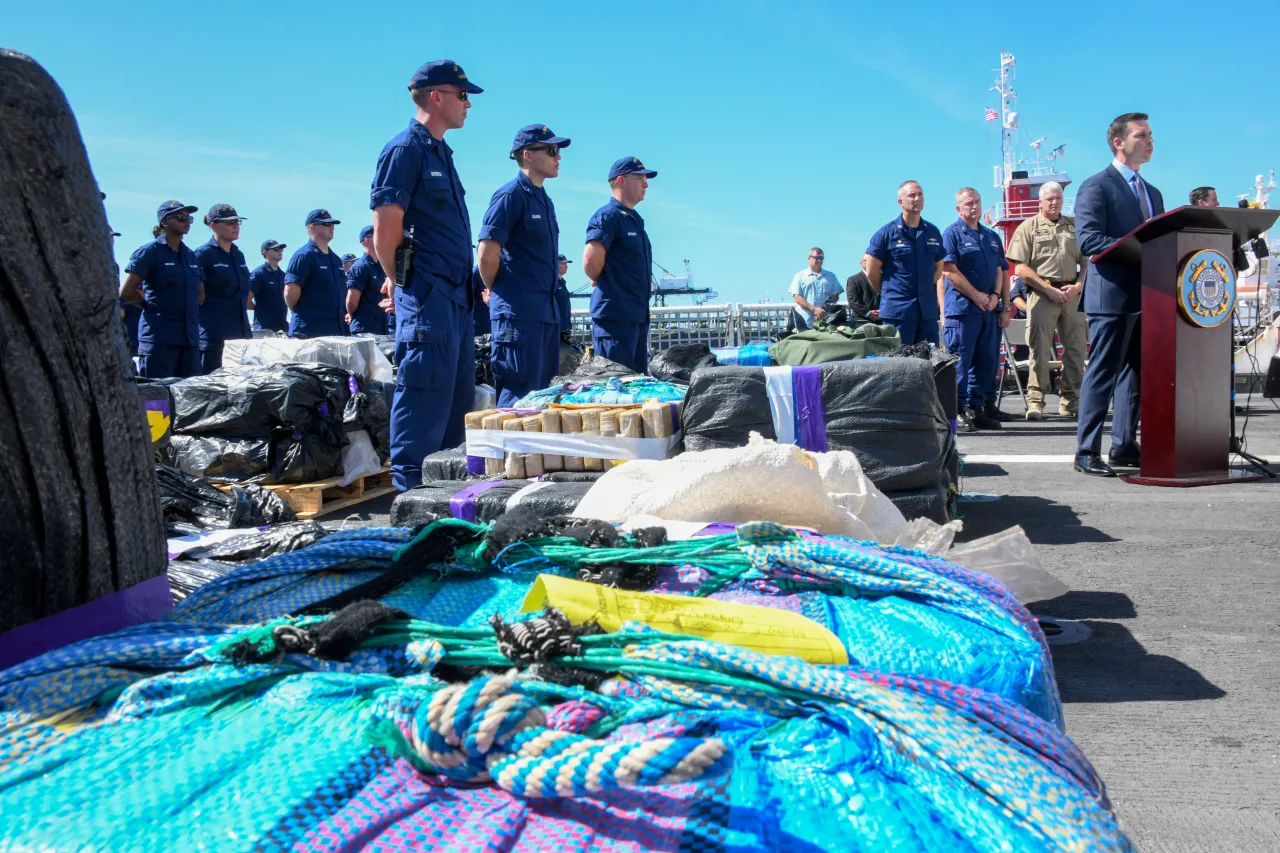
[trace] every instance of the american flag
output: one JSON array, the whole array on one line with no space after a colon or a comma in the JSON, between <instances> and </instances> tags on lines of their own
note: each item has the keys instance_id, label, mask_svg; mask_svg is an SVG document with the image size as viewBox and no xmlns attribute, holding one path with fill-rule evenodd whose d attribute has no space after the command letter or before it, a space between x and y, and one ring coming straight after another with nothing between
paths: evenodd
<instances>
[{"instance_id":1,"label":"american flag","mask_svg":"<svg viewBox=\"0 0 1280 853\"><path fill-rule=\"evenodd\" d=\"M986 108L985 115L985 120L988 121L999 120L1000 116L998 112L991 108Z\"/></svg>"}]
</instances>

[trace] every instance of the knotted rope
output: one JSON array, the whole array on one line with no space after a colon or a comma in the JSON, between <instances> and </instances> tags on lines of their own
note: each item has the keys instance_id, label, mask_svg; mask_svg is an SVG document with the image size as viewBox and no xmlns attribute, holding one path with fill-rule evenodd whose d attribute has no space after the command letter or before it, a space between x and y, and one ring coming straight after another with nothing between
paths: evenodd
<instances>
[{"instance_id":1,"label":"knotted rope","mask_svg":"<svg viewBox=\"0 0 1280 853\"><path fill-rule=\"evenodd\" d=\"M520 691L514 672L439 689L419 707L407 732L401 732L414 754L432 770L454 781L474 783L491 781L512 794L530 798L577 797L615 789L667 785L715 777L729 770L730 762L725 744L717 738L661 738L639 743L601 741L570 732L548 728L545 712L536 700Z\"/></svg>"}]
</instances>

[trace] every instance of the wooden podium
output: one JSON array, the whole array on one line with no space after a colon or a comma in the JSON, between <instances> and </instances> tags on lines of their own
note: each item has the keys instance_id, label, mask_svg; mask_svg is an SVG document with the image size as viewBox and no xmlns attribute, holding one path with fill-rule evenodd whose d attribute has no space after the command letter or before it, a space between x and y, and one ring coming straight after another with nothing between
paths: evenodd
<instances>
[{"instance_id":1,"label":"wooden podium","mask_svg":"<svg viewBox=\"0 0 1280 853\"><path fill-rule=\"evenodd\" d=\"M1090 260L1140 264L1142 285L1141 473L1124 477L1127 482L1144 485L1175 486L1209 485L1258 478L1229 468L1231 423L1232 316L1236 298L1236 274L1233 264L1233 248L1263 233L1280 215L1280 211L1243 208L1212 208L1183 206L1153 218Z\"/></svg>"}]
</instances>

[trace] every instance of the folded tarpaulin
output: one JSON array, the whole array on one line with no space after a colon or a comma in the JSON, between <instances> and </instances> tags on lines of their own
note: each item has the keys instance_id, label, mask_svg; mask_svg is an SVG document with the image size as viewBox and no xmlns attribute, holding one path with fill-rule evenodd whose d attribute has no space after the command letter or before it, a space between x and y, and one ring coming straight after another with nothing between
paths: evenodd
<instances>
[{"instance_id":1,"label":"folded tarpaulin","mask_svg":"<svg viewBox=\"0 0 1280 853\"><path fill-rule=\"evenodd\" d=\"M687 451L745 446L751 432L812 451L853 450L867 476L884 492L936 487L950 483L947 465L953 446L950 429L937 393L932 365L921 359L863 359L821 365L771 368L721 367L697 370L688 391L681 421Z\"/></svg>"},{"instance_id":2,"label":"folded tarpaulin","mask_svg":"<svg viewBox=\"0 0 1280 853\"><path fill-rule=\"evenodd\" d=\"M896 327L865 324L856 328L844 326L838 327L821 324L816 328L794 334L772 345L769 352L775 362L780 365L808 365L864 358L898 348L902 343Z\"/></svg>"}]
</instances>

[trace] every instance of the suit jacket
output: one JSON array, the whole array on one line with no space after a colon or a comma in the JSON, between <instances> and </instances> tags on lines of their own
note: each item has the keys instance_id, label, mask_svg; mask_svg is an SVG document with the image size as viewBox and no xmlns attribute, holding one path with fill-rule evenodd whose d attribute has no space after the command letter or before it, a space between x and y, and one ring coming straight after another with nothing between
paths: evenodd
<instances>
[{"instance_id":1,"label":"suit jacket","mask_svg":"<svg viewBox=\"0 0 1280 853\"><path fill-rule=\"evenodd\" d=\"M866 274L860 271L846 279L846 295L851 322L863 323L870 322L868 315L870 311L878 309L880 304L880 296L873 288Z\"/></svg>"},{"instance_id":2,"label":"suit jacket","mask_svg":"<svg viewBox=\"0 0 1280 853\"><path fill-rule=\"evenodd\" d=\"M1143 223L1141 211L1136 195L1113 164L1085 180L1076 194L1074 214L1078 244L1082 253L1091 257L1113 245L1122 237ZM1089 263L1081 306L1088 314L1136 314L1141 312L1141 278L1139 265L1104 261L1097 264ZM1165 213L1162 194L1144 179L1150 198L1153 217Z\"/></svg>"}]
</instances>

